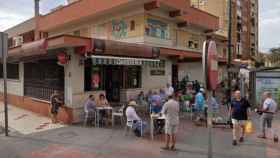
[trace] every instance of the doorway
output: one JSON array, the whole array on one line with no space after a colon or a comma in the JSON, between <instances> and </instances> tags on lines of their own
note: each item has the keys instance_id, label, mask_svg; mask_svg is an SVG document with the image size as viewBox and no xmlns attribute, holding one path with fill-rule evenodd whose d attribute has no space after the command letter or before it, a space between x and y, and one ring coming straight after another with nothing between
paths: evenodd
<instances>
[{"instance_id":1,"label":"doorway","mask_svg":"<svg viewBox=\"0 0 280 158\"><path fill-rule=\"evenodd\" d=\"M120 66L105 66L105 88L106 94L108 101L113 102L119 102L120 100L120 91L122 83L122 67Z\"/></svg>"}]
</instances>

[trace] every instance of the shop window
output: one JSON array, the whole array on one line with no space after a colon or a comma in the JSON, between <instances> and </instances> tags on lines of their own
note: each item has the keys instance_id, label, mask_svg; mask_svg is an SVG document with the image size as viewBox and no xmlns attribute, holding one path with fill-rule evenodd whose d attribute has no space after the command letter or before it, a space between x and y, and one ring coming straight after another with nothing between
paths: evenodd
<instances>
[{"instance_id":1,"label":"shop window","mask_svg":"<svg viewBox=\"0 0 280 158\"><path fill-rule=\"evenodd\" d=\"M134 31L135 29L135 21L133 20L131 21L130 22L130 31Z\"/></svg>"},{"instance_id":2,"label":"shop window","mask_svg":"<svg viewBox=\"0 0 280 158\"><path fill-rule=\"evenodd\" d=\"M140 88L141 86L141 67L139 66L130 66L132 67L128 67L127 72L125 86L125 88Z\"/></svg>"},{"instance_id":3,"label":"shop window","mask_svg":"<svg viewBox=\"0 0 280 158\"><path fill-rule=\"evenodd\" d=\"M17 64L13 64L7 63L7 78L10 79L19 79L19 65ZM3 78L3 66L1 62L0 65L1 63L0 70L0 78Z\"/></svg>"}]
</instances>

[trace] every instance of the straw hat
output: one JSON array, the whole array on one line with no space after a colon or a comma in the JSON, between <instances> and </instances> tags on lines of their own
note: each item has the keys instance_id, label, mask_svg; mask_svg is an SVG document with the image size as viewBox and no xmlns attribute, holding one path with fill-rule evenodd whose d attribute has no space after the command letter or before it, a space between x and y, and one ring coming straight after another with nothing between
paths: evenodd
<instances>
[{"instance_id":1,"label":"straw hat","mask_svg":"<svg viewBox=\"0 0 280 158\"><path fill-rule=\"evenodd\" d=\"M137 103L135 101L131 101L127 104L130 106L137 106Z\"/></svg>"}]
</instances>

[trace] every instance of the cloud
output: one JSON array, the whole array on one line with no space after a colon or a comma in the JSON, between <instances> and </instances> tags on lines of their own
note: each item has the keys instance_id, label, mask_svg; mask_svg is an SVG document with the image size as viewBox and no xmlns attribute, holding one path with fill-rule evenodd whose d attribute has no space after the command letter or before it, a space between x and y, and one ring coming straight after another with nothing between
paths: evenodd
<instances>
[{"instance_id":1,"label":"cloud","mask_svg":"<svg viewBox=\"0 0 280 158\"><path fill-rule=\"evenodd\" d=\"M33 5L34 0L1 0L0 9L0 31L3 31L24 21L29 19L33 17L34 13L34 3ZM50 11L50 9L62 4L65 4L65 0L41 0L40 5L40 12L44 14Z\"/></svg>"},{"instance_id":2,"label":"cloud","mask_svg":"<svg viewBox=\"0 0 280 158\"><path fill-rule=\"evenodd\" d=\"M260 10L259 33L260 51L265 52L269 51L269 49L275 47L280 46L280 36L279 38L280 30L280 16L279 18L280 12L280 1L278 0L260 0Z\"/></svg>"}]
</instances>

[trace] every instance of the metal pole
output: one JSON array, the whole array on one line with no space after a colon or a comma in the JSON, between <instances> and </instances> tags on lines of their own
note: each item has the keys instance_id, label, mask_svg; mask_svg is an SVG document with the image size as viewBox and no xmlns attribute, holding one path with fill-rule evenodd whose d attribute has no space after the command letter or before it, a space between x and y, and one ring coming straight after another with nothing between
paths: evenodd
<instances>
[{"instance_id":1,"label":"metal pole","mask_svg":"<svg viewBox=\"0 0 280 158\"><path fill-rule=\"evenodd\" d=\"M8 34L0 32L0 48L2 59L3 67L3 71L4 87L4 103L5 119L5 136L8 136L8 108L7 91L7 61L8 45Z\"/></svg>"},{"instance_id":2,"label":"metal pole","mask_svg":"<svg viewBox=\"0 0 280 158\"><path fill-rule=\"evenodd\" d=\"M232 54L231 50L232 42L232 4L231 0L228 0L228 8L229 12L228 16L229 20L228 25L228 59L227 63L228 75L228 94L227 94L229 98L228 97L228 101L230 101L231 95L231 73L230 71Z\"/></svg>"},{"instance_id":3,"label":"metal pole","mask_svg":"<svg viewBox=\"0 0 280 158\"><path fill-rule=\"evenodd\" d=\"M213 93L214 92L210 90L209 92L208 90L208 101L207 105L208 103L207 119L208 135L208 158L212 158L213 156L213 152L212 137L212 116L213 112L212 110L212 106L210 105Z\"/></svg>"}]
</instances>

